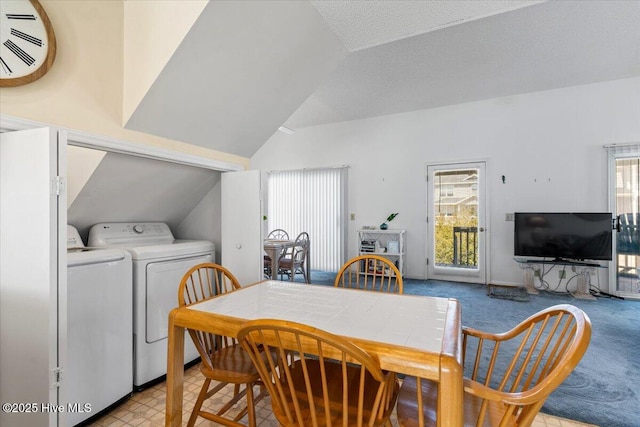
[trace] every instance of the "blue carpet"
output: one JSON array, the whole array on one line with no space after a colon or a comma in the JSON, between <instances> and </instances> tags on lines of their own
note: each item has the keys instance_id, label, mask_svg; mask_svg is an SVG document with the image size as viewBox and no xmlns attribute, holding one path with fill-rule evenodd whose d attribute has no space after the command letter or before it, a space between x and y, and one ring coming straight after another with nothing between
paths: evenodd
<instances>
[{"instance_id":1,"label":"blue carpet","mask_svg":"<svg viewBox=\"0 0 640 427\"><path fill-rule=\"evenodd\" d=\"M463 324L490 332L505 332L530 315L550 306L563 303L575 305L585 311L592 321L593 331L590 345L580 364L563 384L552 394L543 407L542 412L548 414L606 427L640 427L640 302L605 298L594 301L575 299L569 295L561 295L546 293L531 296L530 301L522 302L490 298L485 285L404 279L404 294L455 298L461 303ZM312 283L332 285L335 274L313 271Z\"/></svg>"}]
</instances>

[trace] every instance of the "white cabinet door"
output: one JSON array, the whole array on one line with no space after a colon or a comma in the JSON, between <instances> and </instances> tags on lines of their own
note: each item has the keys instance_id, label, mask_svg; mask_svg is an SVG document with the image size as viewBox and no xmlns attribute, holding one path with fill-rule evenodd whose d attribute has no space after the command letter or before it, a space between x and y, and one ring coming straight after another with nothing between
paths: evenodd
<instances>
[{"instance_id":1,"label":"white cabinet door","mask_svg":"<svg viewBox=\"0 0 640 427\"><path fill-rule=\"evenodd\" d=\"M263 260L261 189L260 171L224 172L221 177L221 228L222 264L234 274L243 286L262 280Z\"/></svg>"},{"instance_id":2,"label":"white cabinet door","mask_svg":"<svg viewBox=\"0 0 640 427\"><path fill-rule=\"evenodd\" d=\"M47 128L6 133L0 135L0 369L0 403L34 403L38 405L36 413L26 413L23 407L19 413L0 411L0 426L36 425L58 425L58 415L52 406L58 404L55 368L59 366L58 353L58 326L66 330L66 300L58 301L59 288L66 297L66 240L60 237L66 234L66 199L57 195L56 177L63 176L58 168L64 165L64 147L67 141L58 141L58 131ZM50 413L40 405L50 405Z\"/></svg>"}]
</instances>

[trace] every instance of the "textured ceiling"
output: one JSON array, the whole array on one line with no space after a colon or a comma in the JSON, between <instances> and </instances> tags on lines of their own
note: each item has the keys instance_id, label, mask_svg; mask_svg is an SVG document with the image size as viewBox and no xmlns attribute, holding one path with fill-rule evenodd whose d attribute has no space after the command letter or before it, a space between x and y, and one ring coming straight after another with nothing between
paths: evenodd
<instances>
[{"instance_id":1,"label":"textured ceiling","mask_svg":"<svg viewBox=\"0 0 640 427\"><path fill-rule=\"evenodd\" d=\"M364 118L640 75L640 1L551 1L547 2L483 1L211 1L132 116L126 127L240 155L250 157L283 124L291 129Z\"/></svg>"},{"instance_id":2,"label":"textured ceiling","mask_svg":"<svg viewBox=\"0 0 640 427\"><path fill-rule=\"evenodd\" d=\"M416 110L635 76L640 75L640 1L589 1L583 2L555 1L531 6L350 53L338 68L284 124L291 129Z\"/></svg>"},{"instance_id":3,"label":"textured ceiling","mask_svg":"<svg viewBox=\"0 0 640 427\"><path fill-rule=\"evenodd\" d=\"M349 1L311 0L311 2L345 46L351 52L375 46L465 22L542 2L541 0L533 1L500 0L494 1L413 1L382 0L372 1L353 0Z\"/></svg>"}]
</instances>

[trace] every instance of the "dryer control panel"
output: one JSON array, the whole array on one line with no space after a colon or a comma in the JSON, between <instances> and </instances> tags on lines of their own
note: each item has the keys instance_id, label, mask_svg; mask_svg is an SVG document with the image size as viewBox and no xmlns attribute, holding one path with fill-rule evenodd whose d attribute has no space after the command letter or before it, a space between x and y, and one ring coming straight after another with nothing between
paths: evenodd
<instances>
[{"instance_id":1,"label":"dryer control panel","mask_svg":"<svg viewBox=\"0 0 640 427\"><path fill-rule=\"evenodd\" d=\"M100 223L91 227L88 240L88 245L92 247L120 245L140 245L173 243L174 237L169 227L166 223L156 222L143 222L141 223Z\"/></svg>"}]
</instances>

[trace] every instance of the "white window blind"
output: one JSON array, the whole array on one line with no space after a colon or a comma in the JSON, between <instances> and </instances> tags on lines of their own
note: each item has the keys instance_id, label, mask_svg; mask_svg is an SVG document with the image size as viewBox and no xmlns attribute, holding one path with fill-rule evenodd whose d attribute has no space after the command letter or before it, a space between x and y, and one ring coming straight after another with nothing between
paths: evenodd
<instances>
[{"instance_id":1,"label":"white window blind","mask_svg":"<svg viewBox=\"0 0 640 427\"><path fill-rule=\"evenodd\" d=\"M267 217L268 231L278 228L288 231L290 239L295 239L300 232L306 231L310 237L310 266L312 270L327 271L338 271L344 261L346 250L346 204L347 166L338 168L294 170L269 172L267 185L268 195Z\"/></svg>"}]
</instances>

